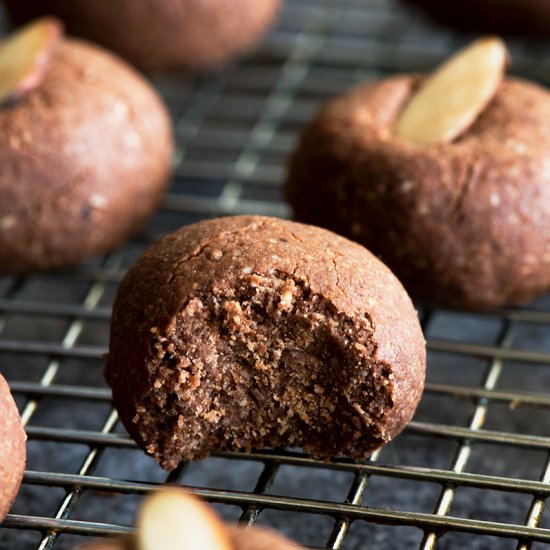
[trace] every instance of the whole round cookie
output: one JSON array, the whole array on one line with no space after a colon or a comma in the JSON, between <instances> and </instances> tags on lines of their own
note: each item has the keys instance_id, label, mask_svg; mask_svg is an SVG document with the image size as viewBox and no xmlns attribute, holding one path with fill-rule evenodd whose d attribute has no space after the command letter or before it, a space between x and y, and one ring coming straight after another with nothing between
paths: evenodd
<instances>
[{"instance_id":1,"label":"whole round cookie","mask_svg":"<svg viewBox=\"0 0 550 550\"><path fill-rule=\"evenodd\" d=\"M205 457L214 451L297 445L318 458L342 455L363 459L397 435L412 417L422 393L425 370L425 345L416 312L401 284L383 264L362 247L323 229L273 218L244 216L204 221L175 231L151 247L128 272L120 286L114 305L106 377L113 389L113 399L125 426L134 439L165 468L174 469L181 460Z\"/></svg>"},{"instance_id":2,"label":"whole round cookie","mask_svg":"<svg viewBox=\"0 0 550 550\"><path fill-rule=\"evenodd\" d=\"M30 25L10 42L10 50L18 64L7 65L0 45L0 73L18 70L10 100L0 105L0 193L3 198L0 204L0 271L21 272L64 266L110 250L141 229L159 205L169 180L173 144L170 121L162 101L150 85L124 62L102 49L80 41L62 38L56 20L42 20Z\"/></svg>"},{"instance_id":3,"label":"whole round cookie","mask_svg":"<svg viewBox=\"0 0 550 550\"><path fill-rule=\"evenodd\" d=\"M5 4L14 22L19 24L43 15L55 15L64 21L70 34L88 39L105 46L139 67L148 70L164 70L185 69L190 70L207 69L223 63L249 50L257 43L273 22L279 11L281 0L138 0L118 0L114 2L91 0L27 0L23 2L16 0L5 0Z\"/></svg>"},{"instance_id":4,"label":"whole round cookie","mask_svg":"<svg viewBox=\"0 0 550 550\"><path fill-rule=\"evenodd\" d=\"M412 296L428 302L461 308L480 309L520 303L548 290L550 286L550 162L547 152L550 147L550 94L540 86L516 79L506 79L497 85L496 93L472 124L454 140L418 145L395 135L396 122L424 79L416 76L396 76L356 88L326 104L305 130L289 165L287 192L298 220L324 226L364 244L382 259L398 276Z\"/></svg>"},{"instance_id":5,"label":"whole round cookie","mask_svg":"<svg viewBox=\"0 0 550 550\"><path fill-rule=\"evenodd\" d=\"M17 407L10 392L9 385L0 373L0 524L4 518L16 497L22 478L25 466L26 456L26 435L22 426Z\"/></svg>"},{"instance_id":6,"label":"whole round cookie","mask_svg":"<svg viewBox=\"0 0 550 550\"><path fill-rule=\"evenodd\" d=\"M403 0L403 2L420 7L436 20L440 22L462 30L471 31L504 34L519 35L527 37L544 37L550 36L550 0L447 0L443 2L439 0Z\"/></svg>"}]
</instances>

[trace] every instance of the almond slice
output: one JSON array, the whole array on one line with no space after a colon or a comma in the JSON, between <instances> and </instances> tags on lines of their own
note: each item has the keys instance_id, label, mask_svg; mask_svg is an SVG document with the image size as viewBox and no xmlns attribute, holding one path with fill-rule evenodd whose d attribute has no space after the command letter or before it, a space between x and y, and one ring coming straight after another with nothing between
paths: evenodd
<instances>
[{"instance_id":1,"label":"almond slice","mask_svg":"<svg viewBox=\"0 0 550 550\"><path fill-rule=\"evenodd\" d=\"M36 88L42 81L46 73L63 34L61 23L52 18L42 18L30 23L8 37L0 45L0 103L10 100L14 100L19 98L29 91Z\"/></svg>"},{"instance_id":2,"label":"almond slice","mask_svg":"<svg viewBox=\"0 0 550 550\"><path fill-rule=\"evenodd\" d=\"M137 529L138 550L232 550L232 545L226 529L223 523L209 507L182 489L176 488L171 488L158 491L145 501L138 515Z\"/></svg>"},{"instance_id":3,"label":"almond slice","mask_svg":"<svg viewBox=\"0 0 550 550\"><path fill-rule=\"evenodd\" d=\"M476 41L450 58L425 80L423 84L412 97L398 119L395 132L396 136L418 144L450 142L470 126L481 113L494 96L503 78L508 58L507 50L503 41L495 37L488 37Z\"/></svg>"}]
</instances>

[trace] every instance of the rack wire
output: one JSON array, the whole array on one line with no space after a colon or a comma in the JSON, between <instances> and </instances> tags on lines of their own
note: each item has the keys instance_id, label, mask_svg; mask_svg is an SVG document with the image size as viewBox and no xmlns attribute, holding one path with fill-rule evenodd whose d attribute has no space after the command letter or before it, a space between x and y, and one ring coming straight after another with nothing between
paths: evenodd
<instances>
[{"instance_id":1,"label":"rack wire","mask_svg":"<svg viewBox=\"0 0 550 550\"><path fill-rule=\"evenodd\" d=\"M415 419L401 436L363 464L344 460L320 463L295 450L268 450L249 453L221 453L201 462L185 463L168 476L133 444L119 423L102 376L103 356L107 346L110 305L124 272L154 238L181 225L212 215L255 213L285 217L291 214L280 193L285 161L299 130L323 101L354 84L400 71L421 71L429 68L470 38L431 25L413 12L385 0L289 0L275 29L253 57L217 73L198 78L166 77L154 79L171 110L178 138L174 181L163 207L144 234L107 256L69 270L28 277L0 277L0 369L11 383L28 435L28 464L20 494L0 530L0 549L63 549L97 536L129 532L141 497L162 483L183 483L214 504L225 519L273 526L311 548L358 549L538 548L550 542L550 520L544 504L550 493L550 389L550 296L522 308L475 315L458 311L420 310L429 350L428 386ZM512 41L514 73L549 84L548 45L532 45Z\"/></svg>"}]
</instances>

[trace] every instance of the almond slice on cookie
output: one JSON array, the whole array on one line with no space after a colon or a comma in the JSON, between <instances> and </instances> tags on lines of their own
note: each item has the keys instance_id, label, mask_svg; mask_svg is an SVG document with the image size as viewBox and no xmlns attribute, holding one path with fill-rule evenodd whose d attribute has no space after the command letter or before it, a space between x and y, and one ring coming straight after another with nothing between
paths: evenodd
<instances>
[{"instance_id":1,"label":"almond slice on cookie","mask_svg":"<svg viewBox=\"0 0 550 550\"><path fill-rule=\"evenodd\" d=\"M496 37L487 37L476 41L450 58L427 77L411 98L398 119L395 128L395 135L410 142L422 145L449 142L456 138L474 122L494 96L503 79L508 61L508 54L504 42Z\"/></svg>"},{"instance_id":2,"label":"almond slice on cookie","mask_svg":"<svg viewBox=\"0 0 550 550\"><path fill-rule=\"evenodd\" d=\"M139 550L232 550L233 546L231 542L225 526L213 511L205 504L193 496L181 489L175 487L160 490L145 501L138 516L137 527L137 546Z\"/></svg>"},{"instance_id":3,"label":"almond slice on cookie","mask_svg":"<svg viewBox=\"0 0 550 550\"><path fill-rule=\"evenodd\" d=\"M39 86L47 72L53 57L63 35L63 29L61 23L53 18L45 17L28 24L15 32L0 42L0 104L10 100L15 100Z\"/></svg>"}]
</instances>

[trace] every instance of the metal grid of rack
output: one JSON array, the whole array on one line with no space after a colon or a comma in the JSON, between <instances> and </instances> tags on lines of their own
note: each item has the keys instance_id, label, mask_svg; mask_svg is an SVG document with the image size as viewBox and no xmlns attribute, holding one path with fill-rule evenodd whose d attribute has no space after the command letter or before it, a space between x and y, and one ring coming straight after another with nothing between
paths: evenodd
<instances>
[{"instance_id":1,"label":"metal grid of rack","mask_svg":"<svg viewBox=\"0 0 550 550\"><path fill-rule=\"evenodd\" d=\"M151 241L160 234L207 216L244 213L290 216L281 194L285 159L301 126L308 120L321 102L353 84L400 71L428 69L468 38L432 27L412 12L385 0L289 0L274 31L251 59L202 78L163 77L154 80L172 111L178 142L173 185L163 207L144 234L108 256L65 271L27 277L0 277L0 369L11 383L28 435L28 463L20 495L0 530L1 549L66 549L92 535L107 535L131 531L133 516L142 496L164 482L186 484L213 504L226 519L273 526L311 548L522 548L536 548L550 541L550 518L544 502L550 494L550 396L543 391L550 386L550 297L524 307L480 315L451 311L421 310L421 318L428 341L429 367L427 390L414 421L401 436L364 464L344 460L319 463L294 450L269 450L247 454L223 453L199 462L185 463L168 476L136 447L119 424L102 376L102 355L107 348L110 305L124 272ZM511 43L515 73L544 82L550 79L542 47Z\"/></svg>"}]
</instances>

